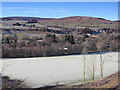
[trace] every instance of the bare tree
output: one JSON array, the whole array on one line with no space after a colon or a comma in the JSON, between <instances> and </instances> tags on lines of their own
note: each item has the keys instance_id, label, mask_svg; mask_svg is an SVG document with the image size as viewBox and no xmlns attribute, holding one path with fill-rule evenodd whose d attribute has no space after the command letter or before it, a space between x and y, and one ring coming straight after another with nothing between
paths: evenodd
<instances>
[{"instance_id":1,"label":"bare tree","mask_svg":"<svg viewBox=\"0 0 120 90\"><path fill-rule=\"evenodd\" d=\"M100 68L101 72L100 70L101 74L101 78L103 78L103 68L104 62L101 52L100 54Z\"/></svg>"},{"instance_id":2,"label":"bare tree","mask_svg":"<svg viewBox=\"0 0 120 90\"><path fill-rule=\"evenodd\" d=\"M89 75L91 80L94 81L95 79L95 59L88 60L85 64L85 59L84 57L84 62L83 62L85 66L84 65L84 69ZM84 76L87 74L85 73L84 72L85 75Z\"/></svg>"},{"instance_id":3,"label":"bare tree","mask_svg":"<svg viewBox=\"0 0 120 90\"><path fill-rule=\"evenodd\" d=\"M104 42L98 42L97 45L98 49L100 52L100 70L101 78L103 78L103 67L104 61L102 55L103 50L104 46Z\"/></svg>"},{"instance_id":4,"label":"bare tree","mask_svg":"<svg viewBox=\"0 0 120 90\"><path fill-rule=\"evenodd\" d=\"M85 85L85 56L83 60L84 64L83 63L84 67L83 65L83 71L84 83Z\"/></svg>"},{"instance_id":5,"label":"bare tree","mask_svg":"<svg viewBox=\"0 0 120 90\"><path fill-rule=\"evenodd\" d=\"M92 68L92 76L93 74L92 79L94 82L95 76L95 63L93 61Z\"/></svg>"}]
</instances>

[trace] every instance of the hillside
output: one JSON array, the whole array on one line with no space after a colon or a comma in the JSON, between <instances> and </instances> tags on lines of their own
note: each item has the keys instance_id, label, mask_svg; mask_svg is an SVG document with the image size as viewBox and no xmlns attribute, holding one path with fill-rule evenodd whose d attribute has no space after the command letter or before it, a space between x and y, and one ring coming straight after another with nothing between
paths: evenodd
<instances>
[{"instance_id":1,"label":"hillside","mask_svg":"<svg viewBox=\"0 0 120 90\"><path fill-rule=\"evenodd\" d=\"M57 19L46 20L40 21L41 24L48 25L59 25L66 26L81 27L91 27L95 28L93 27L98 28L113 28L117 27L117 22L112 21L101 18L89 17L76 16L74 17L68 17Z\"/></svg>"},{"instance_id":2,"label":"hillside","mask_svg":"<svg viewBox=\"0 0 120 90\"><path fill-rule=\"evenodd\" d=\"M1 19L6 20L4 19L11 20L17 20L20 21L18 20L23 21L33 20L33 19L38 21L43 20L49 20L53 18L45 18L33 17L4 17Z\"/></svg>"},{"instance_id":3,"label":"hillside","mask_svg":"<svg viewBox=\"0 0 120 90\"><path fill-rule=\"evenodd\" d=\"M120 71L118 72L113 74L107 77L100 80L99 80L92 82L84 84L76 85L66 86L62 86L54 87L58 89L58 88L62 89L63 88L71 89L74 88L78 88L76 89L81 88L89 88L90 90L90 88L94 89L99 88L110 88L116 90L120 89L119 79L120 75Z\"/></svg>"},{"instance_id":4,"label":"hillside","mask_svg":"<svg viewBox=\"0 0 120 90\"><path fill-rule=\"evenodd\" d=\"M14 20L19 21L24 21L33 20L33 19L38 21L39 23L40 24L48 26L49 24L50 26L53 25L51 26L56 25L70 27L77 27L75 28L84 27L99 28L117 28L117 23L119 22L107 20L102 18L89 17L81 16L74 16L72 17L67 17L55 19L56 18L44 18L30 17L4 17L3 20L16 21Z\"/></svg>"}]
</instances>

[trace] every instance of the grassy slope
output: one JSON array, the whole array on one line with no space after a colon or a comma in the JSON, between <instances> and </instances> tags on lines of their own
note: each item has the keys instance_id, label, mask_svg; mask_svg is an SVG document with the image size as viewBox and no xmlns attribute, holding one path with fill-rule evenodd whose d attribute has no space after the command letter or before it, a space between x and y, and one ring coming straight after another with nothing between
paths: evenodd
<instances>
[{"instance_id":1,"label":"grassy slope","mask_svg":"<svg viewBox=\"0 0 120 90\"><path fill-rule=\"evenodd\" d=\"M68 17L59 19L47 20L40 21L41 24L48 25L63 25L64 24L66 26L81 27L92 26L90 27L94 26L92 27L106 28L113 28L117 27L117 22L115 22L108 20L98 18L90 17L82 17L79 16L75 17Z\"/></svg>"},{"instance_id":2,"label":"grassy slope","mask_svg":"<svg viewBox=\"0 0 120 90\"><path fill-rule=\"evenodd\" d=\"M19 22L23 23L27 22L27 20L35 19L39 21L39 24L48 25L64 25L70 27L91 27L95 28L93 27L98 28L117 28L118 25L116 24L119 22L115 22L108 20L100 18L90 17L79 16L76 16L72 17L68 17L56 19L48 18L40 18L26 17L10 17L14 20L10 20L9 22L7 21L3 21L6 22L8 25L8 23L10 24L14 22ZM5 23L3 24L4 28L6 26ZM22 28L24 27L20 27L18 28ZM26 28L25 26L24 28Z\"/></svg>"},{"instance_id":3,"label":"grassy slope","mask_svg":"<svg viewBox=\"0 0 120 90\"><path fill-rule=\"evenodd\" d=\"M96 81L84 84L76 85L66 86L58 87L61 88L107 88L120 89L120 83L119 85L120 78L119 80L120 74L120 70L119 73L116 73L109 76L100 80L96 80Z\"/></svg>"},{"instance_id":4,"label":"grassy slope","mask_svg":"<svg viewBox=\"0 0 120 90\"><path fill-rule=\"evenodd\" d=\"M27 88L28 86L24 84L24 82L20 80L12 79L11 79L7 76L2 76L2 89L6 90L6 89L10 88L9 89L22 88Z\"/></svg>"}]
</instances>

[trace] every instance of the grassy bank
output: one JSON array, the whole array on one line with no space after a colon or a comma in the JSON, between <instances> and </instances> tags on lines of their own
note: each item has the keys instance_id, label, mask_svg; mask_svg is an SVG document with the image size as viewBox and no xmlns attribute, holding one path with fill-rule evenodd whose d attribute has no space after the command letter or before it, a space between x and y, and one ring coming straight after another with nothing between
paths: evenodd
<instances>
[{"instance_id":1,"label":"grassy bank","mask_svg":"<svg viewBox=\"0 0 120 90\"><path fill-rule=\"evenodd\" d=\"M31 88L29 87L28 86L24 84L24 81L15 79L12 79L8 76L2 76L2 88L3 90L10 89L11 90L12 89L25 88Z\"/></svg>"},{"instance_id":2,"label":"grassy bank","mask_svg":"<svg viewBox=\"0 0 120 90\"><path fill-rule=\"evenodd\" d=\"M102 79L96 80L96 81L83 84L72 85L68 86L56 87L59 88L94 88L92 89L97 88L109 88L116 89L116 90L120 89L120 83L119 85L120 77L119 79L120 75L120 71L118 72L113 74L109 76Z\"/></svg>"}]
</instances>

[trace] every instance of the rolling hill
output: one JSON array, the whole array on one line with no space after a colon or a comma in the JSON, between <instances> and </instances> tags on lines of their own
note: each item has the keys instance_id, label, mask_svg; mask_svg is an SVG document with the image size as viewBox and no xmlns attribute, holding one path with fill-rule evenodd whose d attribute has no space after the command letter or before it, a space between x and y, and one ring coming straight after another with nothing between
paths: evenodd
<instances>
[{"instance_id":1,"label":"rolling hill","mask_svg":"<svg viewBox=\"0 0 120 90\"><path fill-rule=\"evenodd\" d=\"M75 28L79 27L77 28L81 27L85 27L100 28L117 28L118 24L117 26L118 21L114 21L108 20L101 18L92 17L78 16L72 16L74 17L70 17L58 18L59 19L53 18L44 18L30 17L5 17L2 19L6 20L4 19L12 21L18 21L16 20L20 21L24 21L33 20L33 19L38 21L39 23L40 24L45 25L49 26L47 25L57 25L71 27L77 27Z\"/></svg>"},{"instance_id":2,"label":"rolling hill","mask_svg":"<svg viewBox=\"0 0 120 90\"><path fill-rule=\"evenodd\" d=\"M54 18L45 18L33 17L4 17L1 19L14 20L19 20L24 21L33 20L33 19L38 21L43 20L49 20Z\"/></svg>"},{"instance_id":3,"label":"rolling hill","mask_svg":"<svg viewBox=\"0 0 120 90\"><path fill-rule=\"evenodd\" d=\"M58 19L44 20L40 21L41 24L48 25L63 25L61 26L65 25L63 26L79 27L88 27L103 28L117 28L117 22L108 20L102 18L88 17L76 16L74 17L67 17Z\"/></svg>"}]
</instances>

